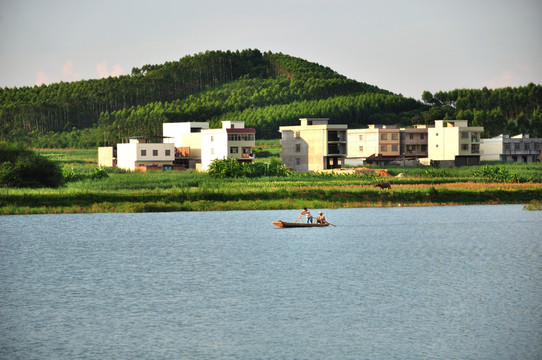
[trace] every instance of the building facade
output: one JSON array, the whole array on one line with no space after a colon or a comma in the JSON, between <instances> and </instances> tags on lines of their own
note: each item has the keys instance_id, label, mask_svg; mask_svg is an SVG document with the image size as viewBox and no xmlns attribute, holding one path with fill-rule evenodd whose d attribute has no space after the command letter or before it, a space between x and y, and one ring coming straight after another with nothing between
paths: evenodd
<instances>
[{"instance_id":1,"label":"building facade","mask_svg":"<svg viewBox=\"0 0 542 360\"><path fill-rule=\"evenodd\" d=\"M385 164L395 162L410 160L416 160L427 156L428 135L426 125L417 125L412 128L399 128L395 125L370 125L366 129L350 129L347 131L348 143L348 155L346 161L347 165L353 165L364 164L365 162Z\"/></svg>"},{"instance_id":2,"label":"building facade","mask_svg":"<svg viewBox=\"0 0 542 360\"><path fill-rule=\"evenodd\" d=\"M481 152L481 161L524 162L536 162L541 161L542 151L542 138L530 138L528 134L521 134L511 137L505 134L502 134L489 139L482 139L480 144Z\"/></svg>"},{"instance_id":3,"label":"building facade","mask_svg":"<svg viewBox=\"0 0 542 360\"><path fill-rule=\"evenodd\" d=\"M216 159L233 158L240 162L252 162L254 158L253 151L255 144L255 136L256 130L253 128L244 128L244 121L223 121L221 129L205 129L201 131L201 170L207 171L211 163Z\"/></svg>"},{"instance_id":4,"label":"building facade","mask_svg":"<svg viewBox=\"0 0 542 360\"><path fill-rule=\"evenodd\" d=\"M163 167L164 165L173 166L175 158L175 147L173 143L149 143L147 138L141 137L133 137L135 138L130 138L128 143L117 144L117 167L128 170L136 170L137 167L144 166Z\"/></svg>"},{"instance_id":5,"label":"building facade","mask_svg":"<svg viewBox=\"0 0 542 360\"><path fill-rule=\"evenodd\" d=\"M175 163L189 169L195 169L201 162L201 132L204 130L209 129L209 122L176 122L172 123L163 123L163 130L164 142L168 142L174 143L176 151L175 158Z\"/></svg>"},{"instance_id":6,"label":"building facade","mask_svg":"<svg viewBox=\"0 0 542 360\"><path fill-rule=\"evenodd\" d=\"M281 126L279 129L281 136L282 151L280 155L284 164L295 172L318 171L344 167L347 150L347 125L337 124L328 124L329 118L301 118L300 125L294 126Z\"/></svg>"},{"instance_id":7,"label":"building facade","mask_svg":"<svg viewBox=\"0 0 542 360\"><path fill-rule=\"evenodd\" d=\"M412 128L400 128L401 132L400 137L401 137L400 146L400 156L405 159L409 160L422 158L426 158L428 155L428 130L429 126L425 125L416 125Z\"/></svg>"},{"instance_id":8,"label":"building facade","mask_svg":"<svg viewBox=\"0 0 542 360\"><path fill-rule=\"evenodd\" d=\"M348 163L354 163L356 159L362 163L370 158L376 159L380 159L385 162L390 161L400 156L400 130L394 125L375 125L371 124L365 129L350 129L347 131L348 143Z\"/></svg>"},{"instance_id":9,"label":"building facade","mask_svg":"<svg viewBox=\"0 0 542 360\"><path fill-rule=\"evenodd\" d=\"M484 130L483 127L468 127L468 120L435 120L435 128L428 128L428 160L433 163L444 165L464 166L465 165L478 165L480 161L480 144L481 134Z\"/></svg>"}]
</instances>

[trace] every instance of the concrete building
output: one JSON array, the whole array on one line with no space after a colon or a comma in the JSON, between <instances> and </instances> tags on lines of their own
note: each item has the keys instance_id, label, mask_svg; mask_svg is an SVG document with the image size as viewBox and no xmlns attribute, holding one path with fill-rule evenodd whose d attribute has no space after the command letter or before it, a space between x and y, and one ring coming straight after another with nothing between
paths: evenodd
<instances>
[{"instance_id":1,"label":"concrete building","mask_svg":"<svg viewBox=\"0 0 542 360\"><path fill-rule=\"evenodd\" d=\"M400 128L401 132L400 137L401 137L400 146L400 154L403 159L410 160L422 158L426 158L428 155L428 128L433 126L421 125L416 125L412 128Z\"/></svg>"},{"instance_id":2,"label":"concrete building","mask_svg":"<svg viewBox=\"0 0 542 360\"><path fill-rule=\"evenodd\" d=\"M489 139L481 139L480 150L481 148L481 161L524 162L536 162L542 160L542 138L530 138L528 134L521 134L511 137L505 134L502 134Z\"/></svg>"},{"instance_id":3,"label":"concrete building","mask_svg":"<svg viewBox=\"0 0 542 360\"><path fill-rule=\"evenodd\" d=\"M173 168L175 157L175 147L173 143L151 143L147 137L133 137L129 139L129 143L117 144L117 167L128 170L136 170L136 167L147 166L157 167L170 166Z\"/></svg>"},{"instance_id":4,"label":"concrete building","mask_svg":"<svg viewBox=\"0 0 542 360\"><path fill-rule=\"evenodd\" d=\"M99 147L98 150L98 166L103 167L116 167L117 165L117 146L109 146L105 147Z\"/></svg>"},{"instance_id":5,"label":"concrete building","mask_svg":"<svg viewBox=\"0 0 542 360\"><path fill-rule=\"evenodd\" d=\"M483 127L468 127L468 120L435 120L435 128L428 128L428 157L425 161L435 164L446 166L478 165L480 161L480 141L481 133L484 131Z\"/></svg>"},{"instance_id":6,"label":"concrete building","mask_svg":"<svg viewBox=\"0 0 542 360\"><path fill-rule=\"evenodd\" d=\"M397 163L409 161L417 161L418 158L427 157L427 151L428 137L426 125L417 125L413 128L402 128L398 129L396 125L370 125L366 129L350 129L347 131L348 143L348 154L346 160L347 165L360 165L366 163L375 163L382 164Z\"/></svg>"},{"instance_id":7,"label":"concrete building","mask_svg":"<svg viewBox=\"0 0 542 360\"><path fill-rule=\"evenodd\" d=\"M369 159L378 159L382 162L388 162L395 159L400 156L400 130L394 125L375 125L371 124L365 129L350 129L347 131L348 145L348 155L346 160L348 164L364 163Z\"/></svg>"},{"instance_id":8,"label":"concrete building","mask_svg":"<svg viewBox=\"0 0 542 360\"><path fill-rule=\"evenodd\" d=\"M254 158L253 151L255 144L255 136L256 130L253 128L244 128L244 121L223 121L221 129L201 129L201 170L207 171L211 163L216 159L232 158L236 159L240 162L252 162Z\"/></svg>"},{"instance_id":9,"label":"concrete building","mask_svg":"<svg viewBox=\"0 0 542 360\"><path fill-rule=\"evenodd\" d=\"M163 123L163 130L164 142L174 143L176 151L175 158L175 164L184 166L185 168L194 169L201 163L201 132L204 130L209 129L209 122L177 122L173 123Z\"/></svg>"},{"instance_id":10,"label":"concrete building","mask_svg":"<svg viewBox=\"0 0 542 360\"><path fill-rule=\"evenodd\" d=\"M300 125L294 126L281 126L279 129L281 136L282 151L280 155L284 164L295 172L318 171L344 167L347 150L347 125L332 124L328 124L329 118L301 118Z\"/></svg>"}]
</instances>

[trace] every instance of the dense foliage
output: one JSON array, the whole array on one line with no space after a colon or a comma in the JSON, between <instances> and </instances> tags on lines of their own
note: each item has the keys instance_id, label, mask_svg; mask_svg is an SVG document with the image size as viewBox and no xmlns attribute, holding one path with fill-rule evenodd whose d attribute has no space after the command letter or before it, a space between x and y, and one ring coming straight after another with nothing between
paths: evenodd
<instances>
[{"instance_id":1,"label":"dense foliage","mask_svg":"<svg viewBox=\"0 0 542 360\"><path fill-rule=\"evenodd\" d=\"M58 163L48 159L32 151L4 143L0 143L0 186L17 187L30 187L34 188L43 187L48 187L55 188L61 186L64 182L64 178L61 167Z\"/></svg>"},{"instance_id":2,"label":"dense foliage","mask_svg":"<svg viewBox=\"0 0 542 360\"><path fill-rule=\"evenodd\" d=\"M514 135L520 133L526 133L533 137L542 137L542 85L531 84L524 87L495 89L458 89L447 92L438 92L433 95L426 90L422 95L422 100L433 108L427 114L433 114L440 118L452 118L469 120L472 126L483 126L485 130L485 136L493 136L505 133Z\"/></svg>"},{"instance_id":3,"label":"dense foliage","mask_svg":"<svg viewBox=\"0 0 542 360\"><path fill-rule=\"evenodd\" d=\"M127 135L162 135L162 123L173 121L209 121L212 127L218 127L221 120L245 120L247 127L256 127L258 139L278 138L278 126L297 124L300 117L329 117L331 122L348 124L353 129L373 123L408 125L431 124L437 119L457 118L470 120L472 124L486 127L485 136L521 132L542 137L542 86L531 84L525 87L490 90L456 90L432 94L426 91L422 96L423 102L390 93L375 86L349 79L324 66L287 55L249 49L241 51L209 51L159 65L147 65L132 69L131 74L118 77L29 87L0 89L0 136L6 141L36 147L74 147L85 148L120 142Z\"/></svg>"},{"instance_id":4,"label":"dense foliage","mask_svg":"<svg viewBox=\"0 0 542 360\"><path fill-rule=\"evenodd\" d=\"M275 162L273 158L270 162L262 163L264 162L250 163L241 163L236 160L237 159L228 158L224 159L215 159L210 165L208 172L212 177L221 178L237 178L246 177L250 178L268 176L287 176L291 174L291 171L279 160Z\"/></svg>"}]
</instances>

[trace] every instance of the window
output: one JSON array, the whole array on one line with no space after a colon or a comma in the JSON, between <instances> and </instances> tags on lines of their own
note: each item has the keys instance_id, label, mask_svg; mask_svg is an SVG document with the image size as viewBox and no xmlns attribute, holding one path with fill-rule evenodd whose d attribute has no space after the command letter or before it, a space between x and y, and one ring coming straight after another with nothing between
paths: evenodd
<instances>
[{"instance_id":1,"label":"window","mask_svg":"<svg viewBox=\"0 0 542 360\"><path fill-rule=\"evenodd\" d=\"M170 156L171 154L171 150L165 150L165 156Z\"/></svg>"},{"instance_id":2,"label":"window","mask_svg":"<svg viewBox=\"0 0 542 360\"><path fill-rule=\"evenodd\" d=\"M214 140L214 136L211 136L211 142L215 141Z\"/></svg>"},{"instance_id":3,"label":"window","mask_svg":"<svg viewBox=\"0 0 542 360\"><path fill-rule=\"evenodd\" d=\"M141 156L146 156L146 150L143 150L142 148L141 152Z\"/></svg>"},{"instance_id":4,"label":"window","mask_svg":"<svg viewBox=\"0 0 542 360\"><path fill-rule=\"evenodd\" d=\"M363 152L363 146L359 146L359 151L362 152Z\"/></svg>"},{"instance_id":5,"label":"window","mask_svg":"<svg viewBox=\"0 0 542 360\"><path fill-rule=\"evenodd\" d=\"M298 138L300 138L300 132L298 131L295 132L295 137Z\"/></svg>"},{"instance_id":6,"label":"window","mask_svg":"<svg viewBox=\"0 0 542 360\"><path fill-rule=\"evenodd\" d=\"M300 165L300 158L295 158L296 165Z\"/></svg>"},{"instance_id":7,"label":"window","mask_svg":"<svg viewBox=\"0 0 542 360\"><path fill-rule=\"evenodd\" d=\"M381 133L381 140L387 140L387 134L383 133L382 135Z\"/></svg>"},{"instance_id":8,"label":"window","mask_svg":"<svg viewBox=\"0 0 542 360\"><path fill-rule=\"evenodd\" d=\"M398 140L398 135L397 133L393 133L391 136L391 139L394 140Z\"/></svg>"},{"instance_id":9,"label":"window","mask_svg":"<svg viewBox=\"0 0 542 360\"><path fill-rule=\"evenodd\" d=\"M154 150L153 151L153 156L158 156L158 150L156 149Z\"/></svg>"},{"instance_id":10,"label":"window","mask_svg":"<svg viewBox=\"0 0 542 360\"><path fill-rule=\"evenodd\" d=\"M301 144L295 144L295 150L296 152L300 152L301 150Z\"/></svg>"},{"instance_id":11,"label":"window","mask_svg":"<svg viewBox=\"0 0 542 360\"><path fill-rule=\"evenodd\" d=\"M510 145L511 144L507 143L504 145L504 149L506 150L510 150Z\"/></svg>"},{"instance_id":12,"label":"window","mask_svg":"<svg viewBox=\"0 0 542 360\"><path fill-rule=\"evenodd\" d=\"M467 151L468 149L468 144L462 144L462 149L463 151Z\"/></svg>"},{"instance_id":13,"label":"window","mask_svg":"<svg viewBox=\"0 0 542 360\"><path fill-rule=\"evenodd\" d=\"M410 133L412 134L409 134L409 139L412 140L414 139L414 134Z\"/></svg>"},{"instance_id":14,"label":"window","mask_svg":"<svg viewBox=\"0 0 542 360\"><path fill-rule=\"evenodd\" d=\"M423 133L421 134L420 135L420 139L423 140L424 140L425 137ZM438 136L438 133L437 134Z\"/></svg>"},{"instance_id":15,"label":"window","mask_svg":"<svg viewBox=\"0 0 542 360\"><path fill-rule=\"evenodd\" d=\"M530 143L525 143L524 146L525 151L526 150L530 150Z\"/></svg>"},{"instance_id":16,"label":"window","mask_svg":"<svg viewBox=\"0 0 542 360\"><path fill-rule=\"evenodd\" d=\"M254 134L245 134L241 133L243 134L228 134L228 141L254 141L255 137Z\"/></svg>"},{"instance_id":17,"label":"window","mask_svg":"<svg viewBox=\"0 0 542 360\"><path fill-rule=\"evenodd\" d=\"M212 148L210 149L211 155L214 155L214 148Z\"/></svg>"},{"instance_id":18,"label":"window","mask_svg":"<svg viewBox=\"0 0 542 360\"><path fill-rule=\"evenodd\" d=\"M468 137L468 132L461 132L461 138L463 139L467 139Z\"/></svg>"},{"instance_id":19,"label":"window","mask_svg":"<svg viewBox=\"0 0 542 360\"><path fill-rule=\"evenodd\" d=\"M398 151L398 145L397 144L393 144L392 147L392 151Z\"/></svg>"},{"instance_id":20,"label":"window","mask_svg":"<svg viewBox=\"0 0 542 360\"><path fill-rule=\"evenodd\" d=\"M387 145L381 145L381 151L387 151Z\"/></svg>"},{"instance_id":21,"label":"window","mask_svg":"<svg viewBox=\"0 0 542 360\"><path fill-rule=\"evenodd\" d=\"M362 141L363 141L363 136L361 133L359 136L359 140Z\"/></svg>"},{"instance_id":22,"label":"window","mask_svg":"<svg viewBox=\"0 0 542 360\"><path fill-rule=\"evenodd\" d=\"M238 147L230 147L230 153L233 154L237 154L238 152Z\"/></svg>"},{"instance_id":23,"label":"window","mask_svg":"<svg viewBox=\"0 0 542 360\"><path fill-rule=\"evenodd\" d=\"M520 148L520 144L519 143L515 143L514 146L514 150L519 150Z\"/></svg>"}]
</instances>

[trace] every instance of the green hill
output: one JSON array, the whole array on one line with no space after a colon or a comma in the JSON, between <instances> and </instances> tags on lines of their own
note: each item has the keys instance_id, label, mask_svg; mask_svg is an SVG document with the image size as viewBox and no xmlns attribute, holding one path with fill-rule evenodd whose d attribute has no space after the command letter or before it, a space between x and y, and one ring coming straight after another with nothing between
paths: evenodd
<instances>
[{"instance_id":1,"label":"green hill","mask_svg":"<svg viewBox=\"0 0 542 360\"><path fill-rule=\"evenodd\" d=\"M329 117L333 123L346 123L352 128L364 126L371 123L396 124L407 126L419 123L431 123L435 119L461 116L491 129L487 135L519 131L542 137L541 86L532 84L526 87L503 90L456 90L449 93L423 94L423 102L397 95L372 85L346 78L327 67L298 58L282 54L249 49L235 52L212 51L184 57L178 61L132 69L131 75L95 80L88 80L30 87L0 89L0 136L6 141L34 147L88 147L119 142L123 137L135 135L161 135L163 121L209 121L212 127L218 127L221 120L244 120L247 127L256 127L258 139L278 138L278 126L296 124L299 117ZM514 112L508 109L515 105Z\"/></svg>"}]
</instances>

